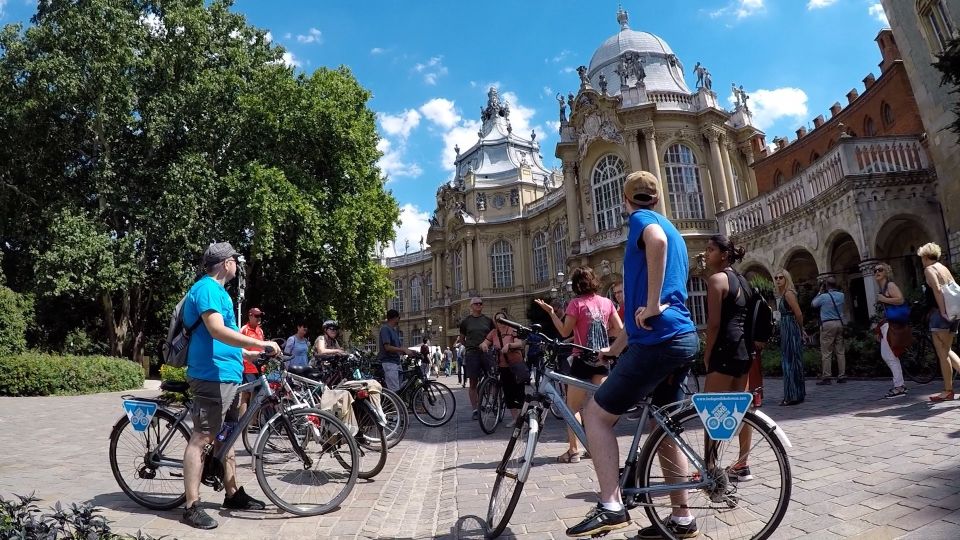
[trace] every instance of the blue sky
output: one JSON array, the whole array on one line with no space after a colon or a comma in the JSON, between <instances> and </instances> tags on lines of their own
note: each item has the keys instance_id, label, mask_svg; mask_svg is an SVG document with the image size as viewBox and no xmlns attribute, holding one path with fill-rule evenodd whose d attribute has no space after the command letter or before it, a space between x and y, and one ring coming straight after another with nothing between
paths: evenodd
<instances>
[{"instance_id":1,"label":"blue sky","mask_svg":"<svg viewBox=\"0 0 960 540\"><path fill-rule=\"evenodd\" d=\"M558 115L555 93L577 91L576 66L588 63L595 49L618 30L615 0L555 0L551 2L485 0L481 2L393 1L340 2L296 0L237 0L235 7L254 25L269 30L274 43L287 49L287 63L306 73L322 66L348 65L374 96L369 105L377 112L383 158L380 163L403 210L396 246L401 253L408 238L413 251L426 231L426 221L434 207L436 187L451 178L454 144L466 150L475 142L480 110L488 87L495 84L510 102L513 130L524 135L536 129L546 164L553 167ZM693 65L699 61L709 69L721 99L728 100L731 81L743 86L750 95L755 119L770 140L777 135L789 135L821 113L829 116L828 108L835 102L846 103L845 95L852 87L862 91L862 79L869 71L879 75L880 53L873 39L886 22L878 0L623 0L631 28L651 32L666 40L685 66L689 87L694 87ZM0 0L0 23L27 21L35 9L36 0Z\"/></svg>"}]
</instances>

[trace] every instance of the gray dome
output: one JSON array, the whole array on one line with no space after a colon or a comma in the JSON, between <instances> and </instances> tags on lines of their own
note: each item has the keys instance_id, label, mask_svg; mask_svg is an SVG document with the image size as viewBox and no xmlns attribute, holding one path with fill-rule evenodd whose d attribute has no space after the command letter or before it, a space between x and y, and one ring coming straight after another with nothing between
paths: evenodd
<instances>
[{"instance_id":1,"label":"gray dome","mask_svg":"<svg viewBox=\"0 0 960 540\"><path fill-rule=\"evenodd\" d=\"M651 52L663 55L674 54L669 45L660 37L650 33L626 28L604 41L592 56L589 67L589 73L610 62L615 62L622 52L633 51L642 53Z\"/></svg>"}]
</instances>

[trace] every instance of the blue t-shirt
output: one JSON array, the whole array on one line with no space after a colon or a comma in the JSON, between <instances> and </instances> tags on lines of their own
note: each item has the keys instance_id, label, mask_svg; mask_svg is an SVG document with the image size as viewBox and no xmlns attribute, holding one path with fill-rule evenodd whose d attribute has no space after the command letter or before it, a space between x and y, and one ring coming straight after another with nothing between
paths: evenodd
<instances>
[{"instance_id":1,"label":"blue t-shirt","mask_svg":"<svg viewBox=\"0 0 960 540\"><path fill-rule=\"evenodd\" d=\"M821 293L814 298L811 303L812 307L819 308L821 321L823 322L843 319L841 311L845 300L844 293L834 290L832 290L825 293Z\"/></svg>"},{"instance_id":2,"label":"blue t-shirt","mask_svg":"<svg viewBox=\"0 0 960 540\"><path fill-rule=\"evenodd\" d=\"M193 333L189 344L187 366L187 375L195 379L215 382L242 383L242 348L232 346L213 339L205 325L201 323ZM210 276L204 276L191 287L183 309L183 322L188 327L195 323L202 313L213 311L220 313L227 328L239 331L235 316L232 300L222 285Z\"/></svg>"},{"instance_id":3,"label":"blue t-shirt","mask_svg":"<svg viewBox=\"0 0 960 540\"><path fill-rule=\"evenodd\" d=\"M308 366L308 356L309 342L304 338L298 338L295 334L286 340L284 347L284 353L293 357L289 362L289 366Z\"/></svg>"},{"instance_id":4,"label":"blue t-shirt","mask_svg":"<svg viewBox=\"0 0 960 540\"><path fill-rule=\"evenodd\" d=\"M399 353L387 351L384 346L388 344L397 347L401 347L401 342L397 330L388 324L383 324L380 329L378 337L378 346L379 350L377 359L381 362L396 363L400 363L400 357Z\"/></svg>"},{"instance_id":5,"label":"blue t-shirt","mask_svg":"<svg viewBox=\"0 0 960 540\"><path fill-rule=\"evenodd\" d=\"M687 299L688 253L682 236L667 218L650 210L639 210L631 214L629 221L629 230L624 259L624 284L625 326L629 344L653 345L661 343L681 334L695 331L695 327L685 303ZM665 274L661 295L661 303L670 304L663 314L646 322L653 330L645 330L637 327L634 315L637 309L646 304L648 281L646 254L642 239L645 228L652 224L657 224L664 230L667 240Z\"/></svg>"}]
</instances>

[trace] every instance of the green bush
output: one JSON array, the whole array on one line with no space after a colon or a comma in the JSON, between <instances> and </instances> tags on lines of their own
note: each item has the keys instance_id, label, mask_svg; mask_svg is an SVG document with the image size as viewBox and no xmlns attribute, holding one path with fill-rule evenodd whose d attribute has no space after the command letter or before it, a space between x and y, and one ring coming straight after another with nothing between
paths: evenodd
<instances>
[{"instance_id":1,"label":"green bush","mask_svg":"<svg viewBox=\"0 0 960 540\"><path fill-rule=\"evenodd\" d=\"M162 381L177 381L179 382L186 381L186 367L175 367L164 364L160 366L160 377Z\"/></svg>"},{"instance_id":2,"label":"green bush","mask_svg":"<svg viewBox=\"0 0 960 540\"><path fill-rule=\"evenodd\" d=\"M74 395L127 390L143 388L144 379L142 369L138 364L122 358L99 356L60 356L29 352L12 356L0 356L0 396Z\"/></svg>"},{"instance_id":3,"label":"green bush","mask_svg":"<svg viewBox=\"0 0 960 540\"><path fill-rule=\"evenodd\" d=\"M26 350L26 329L33 319L33 302L29 296L19 294L4 286L0 286L0 304L5 307L4 319L0 327L0 355L9 355L20 354Z\"/></svg>"}]
</instances>

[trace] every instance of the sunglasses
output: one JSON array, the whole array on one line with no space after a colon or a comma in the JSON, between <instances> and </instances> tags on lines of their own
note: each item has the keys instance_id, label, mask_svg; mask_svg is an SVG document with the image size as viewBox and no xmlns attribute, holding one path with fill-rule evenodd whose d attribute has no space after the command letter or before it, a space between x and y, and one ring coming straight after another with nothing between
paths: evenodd
<instances>
[{"instance_id":1,"label":"sunglasses","mask_svg":"<svg viewBox=\"0 0 960 540\"><path fill-rule=\"evenodd\" d=\"M476 303L471 304L474 305L478 305L482 306L483 304L482 302L478 302Z\"/></svg>"},{"instance_id":2,"label":"sunglasses","mask_svg":"<svg viewBox=\"0 0 960 540\"><path fill-rule=\"evenodd\" d=\"M879 269L875 269L874 272L875 274L882 273L884 270L881 268L877 268Z\"/></svg>"},{"instance_id":3,"label":"sunglasses","mask_svg":"<svg viewBox=\"0 0 960 540\"><path fill-rule=\"evenodd\" d=\"M780 280L784 279L784 276L780 275L776 276L775 275L775 279Z\"/></svg>"}]
</instances>

